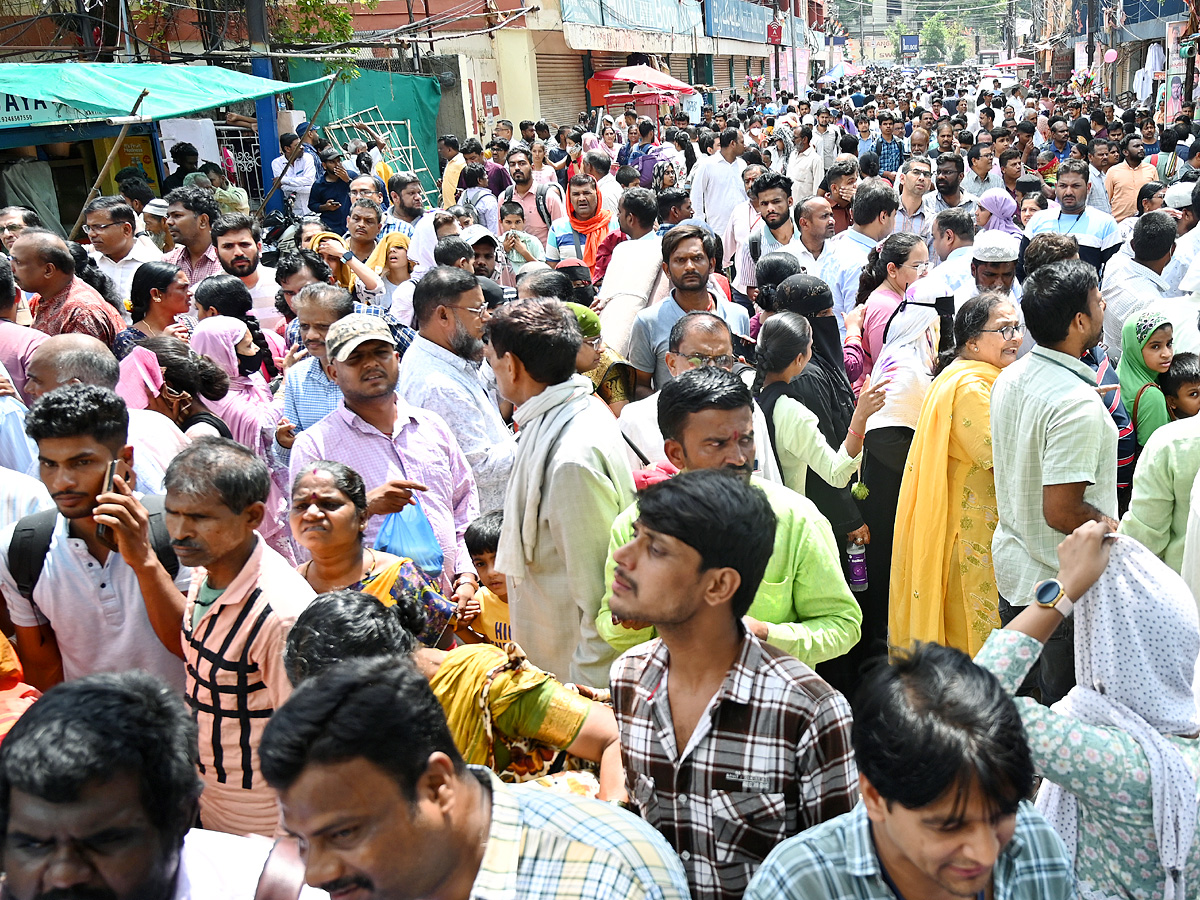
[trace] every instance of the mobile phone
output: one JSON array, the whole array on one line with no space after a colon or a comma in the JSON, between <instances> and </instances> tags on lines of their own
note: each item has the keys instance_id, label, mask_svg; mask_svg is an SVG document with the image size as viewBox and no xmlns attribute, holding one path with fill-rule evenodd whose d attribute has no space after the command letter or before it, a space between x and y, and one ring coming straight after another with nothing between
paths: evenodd
<instances>
[{"instance_id":1,"label":"mobile phone","mask_svg":"<svg viewBox=\"0 0 1200 900\"><path fill-rule=\"evenodd\" d=\"M96 530L96 538L105 546L114 551L118 549L111 527L104 524L98 524ZM100 493L112 492L114 486L114 478L117 472L119 460L115 459L108 464L102 488Z\"/></svg>"}]
</instances>

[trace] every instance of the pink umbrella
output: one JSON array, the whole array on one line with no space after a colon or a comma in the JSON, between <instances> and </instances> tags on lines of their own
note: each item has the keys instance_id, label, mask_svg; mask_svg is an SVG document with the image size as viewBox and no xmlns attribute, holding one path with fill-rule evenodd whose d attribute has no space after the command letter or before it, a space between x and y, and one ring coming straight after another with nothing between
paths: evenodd
<instances>
[{"instance_id":1,"label":"pink umbrella","mask_svg":"<svg viewBox=\"0 0 1200 900\"><path fill-rule=\"evenodd\" d=\"M644 85L659 90L673 91L684 94L694 94L695 90L689 85L646 65L639 65L596 71L591 78L598 81L625 82Z\"/></svg>"},{"instance_id":2,"label":"pink umbrella","mask_svg":"<svg viewBox=\"0 0 1200 900\"><path fill-rule=\"evenodd\" d=\"M996 64L996 68L1003 68L1008 67L1012 68L1021 67L1027 67L1036 65L1035 61L1020 57L1014 57Z\"/></svg>"}]
</instances>

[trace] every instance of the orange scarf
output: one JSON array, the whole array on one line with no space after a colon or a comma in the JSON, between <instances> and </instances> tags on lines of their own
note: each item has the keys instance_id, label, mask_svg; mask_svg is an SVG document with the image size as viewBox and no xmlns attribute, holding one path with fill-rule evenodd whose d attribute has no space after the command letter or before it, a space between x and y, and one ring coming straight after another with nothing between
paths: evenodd
<instances>
[{"instance_id":1,"label":"orange scarf","mask_svg":"<svg viewBox=\"0 0 1200 900\"><path fill-rule=\"evenodd\" d=\"M595 216L587 220L580 220L575 216L573 208L568 201L568 216L571 227L576 232L586 237L586 242L583 248L583 261L590 271L594 270L597 253L601 243L608 234L612 215L611 210L600 209ZM597 193L597 202L599 202L599 193Z\"/></svg>"}]
</instances>

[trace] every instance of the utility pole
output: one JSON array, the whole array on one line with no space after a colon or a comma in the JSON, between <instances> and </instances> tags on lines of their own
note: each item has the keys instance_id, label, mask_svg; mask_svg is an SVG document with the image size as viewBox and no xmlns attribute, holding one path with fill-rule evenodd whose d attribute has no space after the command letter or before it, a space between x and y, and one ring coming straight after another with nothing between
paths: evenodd
<instances>
[{"instance_id":1,"label":"utility pole","mask_svg":"<svg viewBox=\"0 0 1200 900\"><path fill-rule=\"evenodd\" d=\"M1088 0L1087 7L1087 55L1089 67L1093 66L1095 61L1095 31L1094 24L1096 16L1095 5L1095 0Z\"/></svg>"},{"instance_id":2,"label":"utility pole","mask_svg":"<svg viewBox=\"0 0 1200 900\"><path fill-rule=\"evenodd\" d=\"M796 56L797 52L795 36L795 18L796 20L795 8L789 10L789 45L791 49L791 54L792 93L799 94L799 85ZM808 26L807 17L807 5L805 2L805 25ZM797 2L804 2L804 0L797 0Z\"/></svg>"},{"instance_id":3,"label":"utility pole","mask_svg":"<svg viewBox=\"0 0 1200 900\"><path fill-rule=\"evenodd\" d=\"M777 103L779 99L781 76L780 75L780 45L777 41L774 45L774 98ZM779 0L773 0L774 14L774 21L778 24L780 15Z\"/></svg>"},{"instance_id":4,"label":"utility pole","mask_svg":"<svg viewBox=\"0 0 1200 900\"><path fill-rule=\"evenodd\" d=\"M864 27L865 15L863 6L873 1L871 0L865 0L864 4L859 6L858 10L859 14L860 36L860 58L858 62L860 67L865 65L865 40Z\"/></svg>"},{"instance_id":5,"label":"utility pole","mask_svg":"<svg viewBox=\"0 0 1200 900\"><path fill-rule=\"evenodd\" d=\"M1008 58L1012 58L1015 54L1016 39L1015 32L1015 0L1008 0L1008 8L1006 25L1007 31L1007 41L1006 46ZM1094 0L1089 0L1090 4Z\"/></svg>"},{"instance_id":6,"label":"utility pole","mask_svg":"<svg viewBox=\"0 0 1200 900\"><path fill-rule=\"evenodd\" d=\"M259 150L264 194L268 194L268 202L263 206L273 210L282 210L282 192L276 192L274 196L269 196L273 182L270 163L280 152L276 107L276 98L272 95L256 100L256 116L258 124ZM247 29L252 52L266 54L269 49L269 41L265 0L246 0ZM251 57L251 74L268 79L273 76L270 58L264 55Z\"/></svg>"}]
</instances>

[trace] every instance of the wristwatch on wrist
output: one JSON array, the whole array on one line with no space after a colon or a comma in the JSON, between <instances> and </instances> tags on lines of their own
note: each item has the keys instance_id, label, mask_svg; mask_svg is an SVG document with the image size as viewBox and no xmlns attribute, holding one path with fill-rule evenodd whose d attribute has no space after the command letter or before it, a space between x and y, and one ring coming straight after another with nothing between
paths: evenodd
<instances>
[{"instance_id":1,"label":"wristwatch on wrist","mask_svg":"<svg viewBox=\"0 0 1200 900\"><path fill-rule=\"evenodd\" d=\"M342 255L341 259L343 263L347 263L354 258L354 254L351 250L347 249Z\"/></svg>"},{"instance_id":2,"label":"wristwatch on wrist","mask_svg":"<svg viewBox=\"0 0 1200 900\"><path fill-rule=\"evenodd\" d=\"M1035 600L1038 605L1043 608L1056 610L1065 618L1070 615L1074 605L1074 601L1068 598L1060 581L1056 579L1051 579L1042 582L1036 587Z\"/></svg>"}]
</instances>

